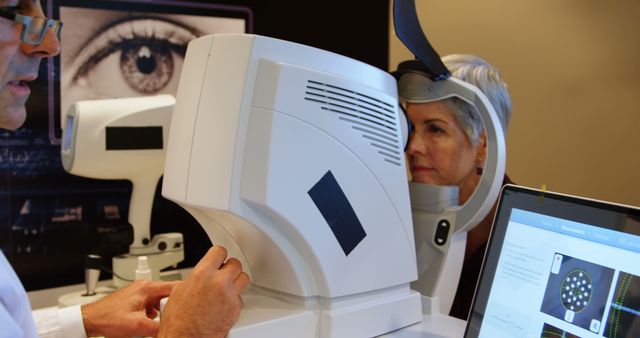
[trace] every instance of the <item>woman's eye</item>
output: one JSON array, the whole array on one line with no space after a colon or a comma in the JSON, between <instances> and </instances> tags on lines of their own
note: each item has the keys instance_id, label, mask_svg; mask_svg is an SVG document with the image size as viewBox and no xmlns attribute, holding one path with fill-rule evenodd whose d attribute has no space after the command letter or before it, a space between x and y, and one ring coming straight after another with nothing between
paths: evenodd
<instances>
[{"instance_id":1,"label":"woman's eye","mask_svg":"<svg viewBox=\"0 0 640 338\"><path fill-rule=\"evenodd\" d=\"M429 123L427 127L427 131L431 134L438 135L442 134L446 131L445 130L436 124L432 123Z\"/></svg>"},{"instance_id":2,"label":"woman's eye","mask_svg":"<svg viewBox=\"0 0 640 338\"><path fill-rule=\"evenodd\" d=\"M196 30L176 22L159 18L137 18L133 17L110 24L106 29L101 29L101 33L84 46L79 54L70 62L62 60L62 64L71 64L67 69L62 69L61 87L63 87L61 107L64 113L74 101L110 97L130 97L144 95L175 94L178 85L180 71L188 43L200 34Z\"/></svg>"}]
</instances>

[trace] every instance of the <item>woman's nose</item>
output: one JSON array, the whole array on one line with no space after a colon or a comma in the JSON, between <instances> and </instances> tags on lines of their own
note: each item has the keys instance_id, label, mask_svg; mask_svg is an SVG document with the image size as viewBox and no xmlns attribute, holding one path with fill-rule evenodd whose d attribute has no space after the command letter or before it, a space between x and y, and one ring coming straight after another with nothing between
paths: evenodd
<instances>
[{"instance_id":1,"label":"woman's nose","mask_svg":"<svg viewBox=\"0 0 640 338\"><path fill-rule=\"evenodd\" d=\"M410 135L409 141L407 147L407 154L413 155L414 154L421 154L425 152L425 143L415 132Z\"/></svg>"}]
</instances>

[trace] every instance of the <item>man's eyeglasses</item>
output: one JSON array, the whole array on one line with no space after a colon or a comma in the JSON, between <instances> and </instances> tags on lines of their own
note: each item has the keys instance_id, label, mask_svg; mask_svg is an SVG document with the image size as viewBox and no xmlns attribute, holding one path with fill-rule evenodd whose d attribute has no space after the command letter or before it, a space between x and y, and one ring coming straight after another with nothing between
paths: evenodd
<instances>
[{"instance_id":1,"label":"man's eyeglasses","mask_svg":"<svg viewBox=\"0 0 640 338\"><path fill-rule=\"evenodd\" d=\"M59 37L63 24L60 20L47 19L39 17L21 15L3 10L0 9L0 16L22 24L23 26L21 35L21 39L25 44L34 45L40 45L48 29L52 28L53 32Z\"/></svg>"}]
</instances>

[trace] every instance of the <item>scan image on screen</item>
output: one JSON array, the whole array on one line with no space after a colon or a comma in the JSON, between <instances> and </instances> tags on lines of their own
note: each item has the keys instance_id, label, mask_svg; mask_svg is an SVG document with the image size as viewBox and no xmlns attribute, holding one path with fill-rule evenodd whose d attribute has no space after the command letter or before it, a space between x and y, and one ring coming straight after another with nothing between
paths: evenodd
<instances>
[{"instance_id":1,"label":"scan image on screen","mask_svg":"<svg viewBox=\"0 0 640 338\"><path fill-rule=\"evenodd\" d=\"M613 269L565 255L556 252L551 267L544 297L541 308L542 312L592 332L599 333L602 325L604 312L614 273Z\"/></svg>"}]
</instances>

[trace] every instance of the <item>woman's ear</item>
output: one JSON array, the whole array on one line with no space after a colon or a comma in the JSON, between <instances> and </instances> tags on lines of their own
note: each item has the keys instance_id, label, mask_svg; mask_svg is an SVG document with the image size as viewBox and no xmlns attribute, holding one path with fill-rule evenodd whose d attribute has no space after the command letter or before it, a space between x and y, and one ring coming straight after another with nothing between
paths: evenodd
<instances>
[{"instance_id":1,"label":"woman's ear","mask_svg":"<svg viewBox=\"0 0 640 338\"><path fill-rule=\"evenodd\" d=\"M486 135L485 131L482 131L475 146L476 154L476 165L479 167L484 167L484 165L487 153L487 144Z\"/></svg>"}]
</instances>

